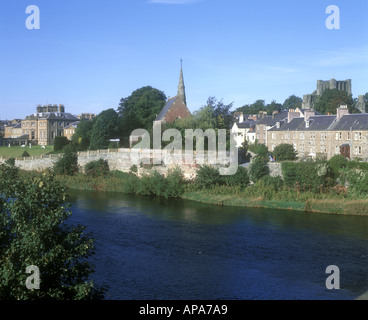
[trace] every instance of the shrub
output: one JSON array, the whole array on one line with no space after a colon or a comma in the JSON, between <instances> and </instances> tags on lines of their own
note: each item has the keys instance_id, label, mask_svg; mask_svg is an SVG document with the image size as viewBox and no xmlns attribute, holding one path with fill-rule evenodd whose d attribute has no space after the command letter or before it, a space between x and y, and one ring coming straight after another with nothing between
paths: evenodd
<instances>
[{"instance_id":1,"label":"shrub","mask_svg":"<svg viewBox=\"0 0 368 320\"><path fill-rule=\"evenodd\" d=\"M200 188L205 189L210 188L218 183L219 185L223 184L223 179L218 169L212 166L208 165L204 165L197 169L197 175L195 181L196 185Z\"/></svg>"},{"instance_id":2,"label":"shrub","mask_svg":"<svg viewBox=\"0 0 368 320\"><path fill-rule=\"evenodd\" d=\"M6 160L5 163L10 166L13 167L15 166L15 158L10 158Z\"/></svg>"},{"instance_id":3,"label":"shrub","mask_svg":"<svg viewBox=\"0 0 368 320\"><path fill-rule=\"evenodd\" d=\"M136 165L132 165L130 168L130 171L134 173L137 173L138 169Z\"/></svg>"},{"instance_id":4,"label":"shrub","mask_svg":"<svg viewBox=\"0 0 368 320\"><path fill-rule=\"evenodd\" d=\"M282 177L278 176L273 177L269 175L267 175L261 178L262 182L263 181L266 186L272 186L274 189L276 191L282 188L284 184Z\"/></svg>"},{"instance_id":5,"label":"shrub","mask_svg":"<svg viewBox=\"0 0 368 320\"><path fill-rule=\"evenodd\" d=\"M368 162L362 162L354 160L355 161L350 161L348 162L346 167L349 169L359 169L363 170L368 171Z\"/></svg>"},{"instance_id":6,"label":"shrub","mask_svg":"<svg viewBox=\"0 0 368 320\"><path fill-rule=\"evenodd\" d=\"M60 151L64 148L63 147L70 143L66 136L56 136L54 140L54 144L53 151Z\"/></svg>"},{"instance_id":7,"label":"shrub","mask_svg":"<svg viewBox=\"0 0 368 320\"><path fill-rule=\"evenodd\" d=\"M26 151L23 152L21 157L30 157L30 154Z\"/></svg>"},{"instance_id":8,"label":"shrub","mask_svg":"<svg viewBox=\"0 0 368 320\"><path fill-rule=\"evenodd\" d=\"M264 176L269 174L269 169L267 161L261 157L256 157L250 165L250 171L249 169L250 178L254 183L256 182Z\"/></svg>"},{"instance_id":9,"label":"shrub","mask_svg":"<svg viewBox=\"0 0 368 320\"><path fill-rule=\"evenodd\" d=\"M178 167L169 170L166 179L166 190L164 196L167 198L177 198L181 196L183 194L185 182L184 177L182 170Z\"/></svg>"},{"instance_id":10,"label":"shrub","mask_svg":"<svg viewBox=\"0 0 368 320\"><path fill-rule=\"evenodd\" d=\"M305 162L294 163L292 162L282 162L282 171L285 183L288 187L293 187L297 186L300 190L305 191L321 192L325 188L331 186L333 182L331 170L326 161L307 161Z\"/></svg>"},{"instance_id":11,"label":"shrub","mask_svg":"<svg viewBox=\"0 0 368 320\"><path fill-rule=\"evenodd\" d=\"M109 166L107 160L99 159L100 160L92 161L90 162L85 165L85 174L90 175L94 177L105 175L109 172Z\"/></svg>"},{"instance_id":12,"label":"shrub","mask_svg":"<svg viewBox=\"0 0 368 320\"><path fill-rule=\"evenodd\" d=\"M247 169L241 166L239 166L237 171L234 175L226 176L223 177L225 184L229 186L240 186L241 188L245 188L249 185L250 181L249 174Z\"/></svg>"},{"instance_id":13,"label":"shrub","mask_svg":"<svg viewBox=\"0 0 368 320\"><path fill-rule=\"evenodd\" d=\"M335 177L337 177L338 174L340 169L342 169L346 167L348 162L346 158L342 155L335 155L328 161L328 165L329 165Z\"/></svg>"},{"instance_id":14,"label":"shrub","mask_svg":"<svg viewBox=\"0 0 368 320\"><path fill-rule=\"evenodd\" d=\"M62 158L61 158L55 163L53 168L55 173L57 174L64 175L74 175L78 173L78 157L76 153L65 153Z\"/></svg>"},{"instance_id":15,"label":"shrub","mask_svg":"<svg viewBox=\"0 0 368 320\"><path fill-rule=\"evenodd\" d=\"M275 157L276 161L292 161L296 159L297 157L297 153L292 144L288 144L284 143L286 144L281 144L275 147L273 154Z\"/></svg>"},{"instance_id":16,"label":"shrub","mask_svg":"<svg viewBox=\"0 0 368 320\"><path fill-rule=\"evenodd\" d=\"M251 145L250 145L248 150L251 151L256 154L261 156L262 157L267 158L269 153L268 147L264 144L262 144L257 142Z\"/></svg>"}]
</instances>

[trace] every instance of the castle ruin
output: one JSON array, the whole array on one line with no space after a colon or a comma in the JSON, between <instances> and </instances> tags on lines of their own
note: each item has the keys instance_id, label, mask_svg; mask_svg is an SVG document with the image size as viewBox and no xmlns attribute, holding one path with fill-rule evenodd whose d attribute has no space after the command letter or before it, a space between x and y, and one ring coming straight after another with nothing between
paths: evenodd
<instances>
[{"instance_id":1,"label":"castle ruin","mask_svg":"<svg viewBox=\"0 0 368 320\"><path fill-rule=\"evenodd\" d=\"M317 90L315 90L312 94L308 94L303 96L303 101L302 108L307 109L313 109L316 101L317 97L322 95L323 92L327 89L335 89L347 92L349 95L352 94L352 83L351 79L348 79L344 81L338 81L334 79L332 79L328 81L318 80L317 83Z\"/></svg>"}]
</instances>

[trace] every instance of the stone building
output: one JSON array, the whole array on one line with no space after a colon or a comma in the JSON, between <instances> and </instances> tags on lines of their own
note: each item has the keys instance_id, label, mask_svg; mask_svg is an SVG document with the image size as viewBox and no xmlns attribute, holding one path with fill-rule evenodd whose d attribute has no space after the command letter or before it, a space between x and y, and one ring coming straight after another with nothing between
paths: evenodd
<instances>
[{"instance_id":1,"label":"stone building","mask_svg":"<svg viewBox=\"0 0 368 320\"><path fill-rule=\"evenodd\" d=\"M256 136L255 137L258 142L259 143L263 144L267 144L267 131L271 129L273 127L277 125L277 123L281 123L285 122L288 116L288 112L286 111L282 111L280 112L274 111L272 115L262 114L256 124L255 129Z\"/></svg>"},{"instance_id":2,"label":"stone building","mask_svg":"<svg viewBox=\"0 0 368 320\"><path fill-rule=\"evenodd\" d=\"M182 67L181 67L179 83L178 88L177 96L170 99L168 101L161 111L157 116L155 121L169 122L169 123L181 118L188 118L191 114L187 106L185 88L183 74Z\"/></svg>"},{"instance_id":3,"label":"stone building","mask_svg":"<svg viewBox=\"0 0 368 320\"><path fill-rule=\"evenodd\" d=\"M283 123L279 123L267 132L267 146L271 152L276 146L283 143L292 144L297 152L299 157L310 157L314 158L320 156L329 159L333 156L338 154L342 154L348 158L361 158L366 161L368 160L368 114L349 114L347 106L340 106L337 110L337 115L322 115L318 114L313 110L309 110L301 116L293 116L294 110L290 110L288 120Z\"/></svg>"},{"instance_id":4,"label":"stone building","mask_svg":"<svg viewBox=\"0 0 368 320\"><path fill-rule=\"evenodd\" d=\"M69 113L65 113L65 107L61 105L60 106L52 105L42 107L40 106L37 107L37 112L27 117L21 121L21 126L23 134L28 136L28 140L33 144L44 145L52 145L56 136L64 136L64 128L75 122L79 120L78 118Z\"/></svg>"},{"instance_id":5,"label":"stone building","mask_svg":"<svg viewBox=\"0 0 368 320\"><path fill-rule=\"evenodd\" d=\"M67 139L71 141L77 127L80 121L76 121L69 125L64 128L64 132L63 135L68 138Z\"/></svg>"},{"instance_id":6,"label":"stone building","mask_svg":"<svg viewBox=\"0 0 368 320\"><path fill-rule=\"evenodd\" d=\"M317 89L311 94L307 94L303 96L303 100L302 107L304 109L313 109L316 101L317 97L322 95L323 91L327 89L335 89L343 91L346 91L350 96L352 93L352 83L351 79L349 79L342 81L338 81L334 79L328 80L330 81L317 80Z\"/></svg>"},{"instance_id":7,"label":"stone building","mask_svg":"<svg viewBox=\"0 0 368 320\"><path fill-rule=\"evenodd\" d=\"M235 134L236 146L239 148L246 140L250 143L254 143L255 141L255 127L256 121L252 120L244 119L244 115L241 113L239 113L236 118L236 120L233 125L231 131Z\"/></svg>"}]
</instances>

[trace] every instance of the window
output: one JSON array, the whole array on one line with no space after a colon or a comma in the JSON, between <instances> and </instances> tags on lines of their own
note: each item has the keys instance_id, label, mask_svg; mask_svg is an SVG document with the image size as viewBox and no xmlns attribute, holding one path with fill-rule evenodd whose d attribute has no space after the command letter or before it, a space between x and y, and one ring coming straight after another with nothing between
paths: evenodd
<instances>
[{"instance_id":1,"label":"window","mask_svg":"<svg viewBox=\"0 0 368 320\"><path fill-rule=\"evenodd\" d=\"M272 139L276 139L276 133L272 133Z\"/></svg>"},{"instance_id":2,"label":"window","mask_svg":"<svg viewBox=\"0 0 368 320\"><path fill-rule=\"evenodd\" d=\"M320 152L322 153L326 153L327 151L326 145L321 145L320 148Z\"/></svg>"},{"instance_id":3,"label":"window","mask_svg":"<svg viewBox=\"0 0 368 320\"><path fill-rule=\"evenodd\" d=\"M300 133L300 139L303 140L304 140L304 133Z\"/></svg>"},{"instance_id":4,"label":"window","mask_svg":"<svg viewBox=\"0 0 368 320\"><path fill-rule=\"evenodd\" d=\"M347 140L350 140L350 132L347 132Z\"/></svg>"},{"instance_id":5,"label":"window","mask_svg":"<svg viewBox=\"0 0 368 320\"><path fill-rule=\"evenodd\" d=\"M355 150L354 151L355 155L361 155L362 150L361 146L355 146Z\"/></svg>"},{"instance_id":6,"label":"window","mask_svg":"<svg viewBox=\"0 0 368 320\"><path fill-rule=\"evenodd\" d=\"M335 146L335 154L339 154L339 146Z\"/></svg>"},{"instance_id":7,"label":"window","mask_svg":"<svg viewBox=\"0 0 368 320\"><path fill-rule=\"evenodd\" d=\"M31 131L31 139L34 140L35 138L35 132L33 131Z\"/></svg>"},{"instance_id":8,"label":"window","mask_svg":"<svg viewBox=\"0 0 368 320\"><path fill-rule=\"evenodd\" d=\"M358 140L361 140L362 138L362 134L360 131L358 134Z\"/></svg>"},{"instance_id":9,"label":"window","mask_svg":"<svg viewBox=\"0 0 368 320\"><path fill-rule=\"evenodd\" d=\"M32 122L31 125L33 128L35 126L35 122Z\"/></svg>"},{"instance_id":10,"label":"window","mask_svg":"<svg viewBox=\"0 0 368 320\"><path fill-rule=\"evenodd\" d=\"M303 152L304 152L304 144L301 144L300 147L300 151Z\"/></svg>"}]
</instances>

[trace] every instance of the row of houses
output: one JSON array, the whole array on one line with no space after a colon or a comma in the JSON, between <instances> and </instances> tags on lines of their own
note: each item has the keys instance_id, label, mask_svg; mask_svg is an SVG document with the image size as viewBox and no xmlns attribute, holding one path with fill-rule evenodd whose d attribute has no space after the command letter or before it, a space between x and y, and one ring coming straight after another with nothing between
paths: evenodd
<instances>
[{"instance_id":1,"label":"row of houses","mask_svg":"<svg viewBox=\"0 0 368 320\"><path fill-rule=\"evenodd\" d=\"M79 122L83 119L93 119L94 114L82 114L78 116L65 112L65 107L62 105L51 105L43 106L39 105L37 108L37 112L30 115L23 119L17 119L10 121L0 121L0 145L25 145L30 143L33 145L52 145L56 136L66 136L70 141Z\"/></svg>"},{"instance_id":2,"label":"row of houses","mask_svg":"<svg viewBox=\"0 0 368 320\"><path fill-rule=\"evenodd\" d=\"M232 132L235 133L238 148L246 140L250 143L262 143L266 145L270 151L273 151L277 145L285 143L293 145L300 158L322 156L328 159L337 154L341 154L350 159L362 159L368 162L368 113L349 114L347 106L340 106L337 110L336 115L322 115L314 110L297 108L286 111L276 112L269 116L264 114L253 116L245 116L242 114L236 114L236 120L232 127Z\"/></svg>"}]
</instances>

